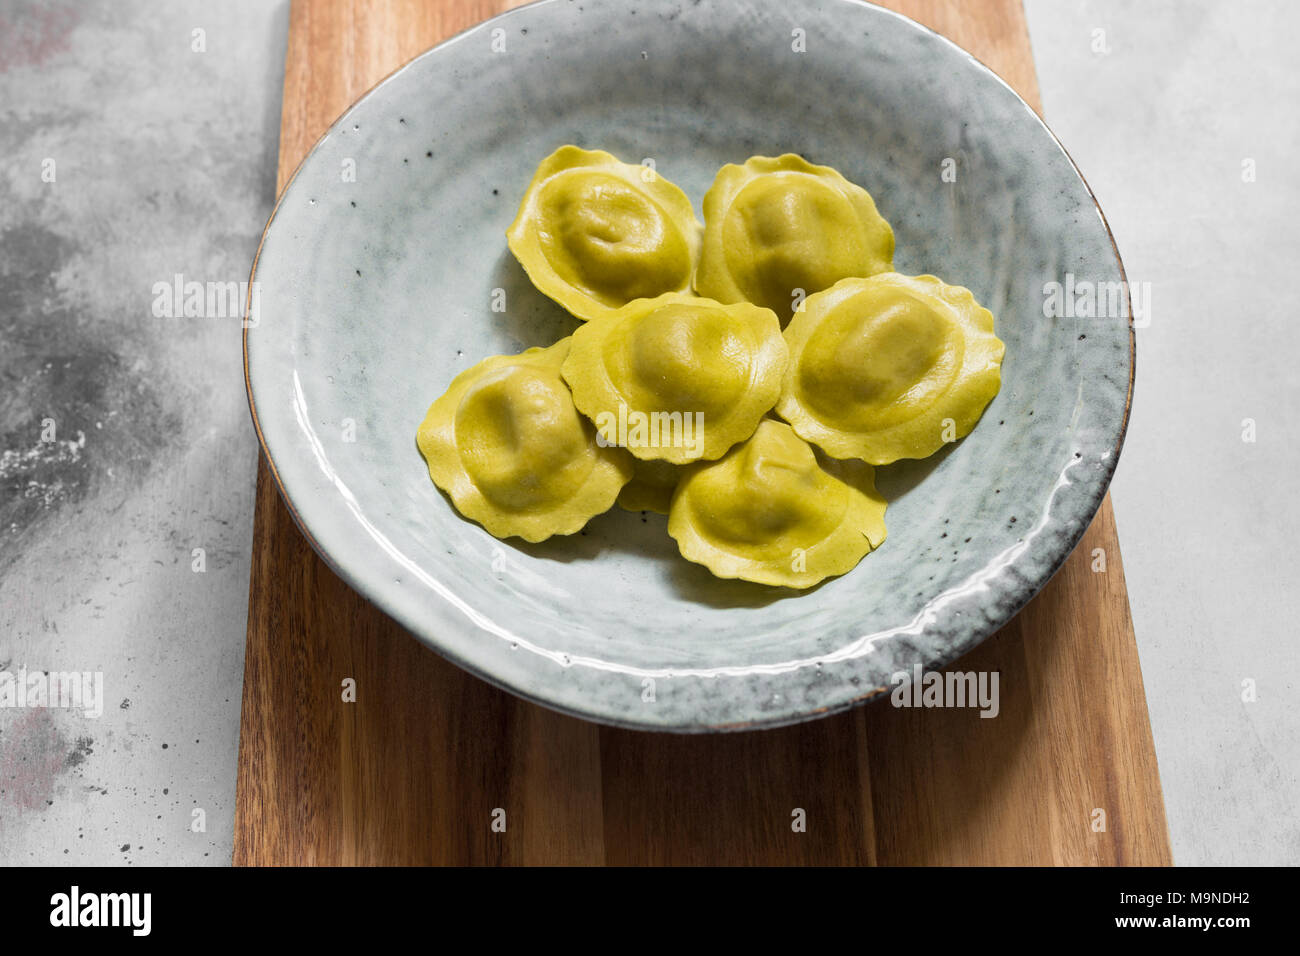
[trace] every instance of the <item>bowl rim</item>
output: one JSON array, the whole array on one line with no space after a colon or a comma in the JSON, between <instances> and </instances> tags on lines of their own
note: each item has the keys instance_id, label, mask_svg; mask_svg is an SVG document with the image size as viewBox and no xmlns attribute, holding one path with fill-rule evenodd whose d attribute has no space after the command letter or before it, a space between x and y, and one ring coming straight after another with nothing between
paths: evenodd
<instances>
[{"instance_id":1,"label":"bowl rim","mask_svg":"<svg viewBox=\"0 0 1300 956\"><path fill-rule=\"evenodd\" d=\"M736 722L659 724L622 718L602 710L586 710L537 695L528 688L505 680L469 661L452 648L408 626L369 594L355 576L332 557L311 531L285 485L268 444L254 397L249 357L249 318L258 266L268 233L299 175L334 132L363 101L421 61L481 28L564 0L535 0L474 23L405 61L356 97L330 124L300 160L280 190L263 230L251 265L241 333L245 392L262 459L283 503L300 533L323 563L360 596L430 650L487 683L551 711L613 727L652 732L692 734L774 729L830 716L886 697L890 686L877 686L837 703L764 718L760 717ZM1068 150L1043 118L1041 112L986 63L943 34L899 12L869 0L837 0L843 4L871 8L925 34L961 56L1010 92L1060 151L1083 186L1104 228L1119 272L1128 331L1128 377L1122 415L1112 452L1105 460L1096 485L1095 501L1088 505L1089 516L1052 560L1053 570L1032 588L994 627L980 626L972 630L972 639L957 650L941 652L928 663L928 670L941 670L979 647L1013 620L1061 570L1095 520L1106 499L1128 431L1136 376L1136 331L1126 270L1114 234L1092 187Z\"/></svg>"}]
</instances>

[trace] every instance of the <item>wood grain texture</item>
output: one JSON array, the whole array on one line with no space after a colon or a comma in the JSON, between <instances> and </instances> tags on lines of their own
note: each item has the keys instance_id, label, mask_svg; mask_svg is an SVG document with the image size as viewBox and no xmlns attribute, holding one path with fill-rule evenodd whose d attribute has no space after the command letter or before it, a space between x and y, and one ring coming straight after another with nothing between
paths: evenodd
<instances>
[{"instance_id":1,"label":"wood grain texture","mask_svg":"<svg viewBox=\"0 0 1300 956\"><path fill-rule=\"evenodd\" d=\"M263 460L259 464L234 844L235 864L639 863L898 864L1168 864L1171 854L1113 515L1108 497L1082 544L1051 583L1014 621L959 664L1000 672L1002 715L989 721L968 710L911 710L871 707L796 727L721 737L681 737L602 728L524 703L470 676L431 653L332 574L297 531ZM294 0L285 75L279 173L280 188L333 118L392 70L437 41L517 3L494 0ZM1020 0L896 0L888 4L952 38L992 67L1037 108L1037 85ZM343 704L339 687L346 676L357 680L357 703ZM1106 553L1106 573L1090 569L1097 548ZM506 832L492 832L496 810L506 812ZM806 833L790 826L798 809L807 817ZM1106 830L1093 832L1096 809L1106 812Z\"/></svg>"}]
</instances>

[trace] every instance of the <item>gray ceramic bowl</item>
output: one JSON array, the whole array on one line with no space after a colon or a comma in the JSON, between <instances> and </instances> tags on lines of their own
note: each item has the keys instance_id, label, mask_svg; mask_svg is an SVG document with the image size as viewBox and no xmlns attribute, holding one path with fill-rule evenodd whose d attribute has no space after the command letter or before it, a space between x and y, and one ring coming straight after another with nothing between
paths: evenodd
<instances>
[{"instance_id":1,"label":"gray ceramic bowl","mask_svg":"<svg viewBox=\"0 0 1300 956\"><path fill-rule=\"evenodd\" d=\"M1074 165L1033 112L998 78L949 41L889 11L847 0L613 4L547 0L486 22L409 63L350 109L319 142L280 199L254 266L260 307L244 338L249 395L258 432L286 500L318 552L353 586L435 650L479 676L543 705L611 724L680 732L774 726L832 713L889 691L895 672L943 666L993 633L1042 587L1076 544L1102 500L1122 443L1135 362L1128 318L1045 318L1045 285L1056 281L1121 282L1123 271L1104 220ZM593 520L582 534L534 545L499 541L458 515L428 477L413 437L425 411L456 373L485 356L552 343L576 324L530 286L503 237L537 162L565 142L606 149L631 162L650 158L698 204L719 166L758 154L801 153L867 187L896 231L898 271L935 274L970 288L994 313L1007 350L1001 391L971 435L930 460L881 468L877 482L890 501L888 542L851 572L806 594L719 579L680 558L661 518L614 511ZM507 312L490 309L495 289L505 289ZM945 158L955 160L956 182L941 177Z\"/></svg>"}]
</instances>

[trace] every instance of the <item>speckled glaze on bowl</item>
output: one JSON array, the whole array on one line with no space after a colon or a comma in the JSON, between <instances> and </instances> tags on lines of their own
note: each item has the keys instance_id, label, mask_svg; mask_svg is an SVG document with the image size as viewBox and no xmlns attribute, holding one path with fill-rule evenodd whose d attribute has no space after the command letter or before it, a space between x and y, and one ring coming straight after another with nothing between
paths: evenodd
<instances>
[{"instance_id":1,"label":"speckled glaze on bowl","mask_svg":"<svg viewBox=\"0 0 1300 956\"><path fill-rule=\"evenodd\" d=\"M1070 553L1101 502L1122 443L1135 362L1129 319L1045 318L1045 283L1067 281L1120 282L1123 272L1104 220L1074 165L1032 111L999 79L950 42L890 11L847 0L615 4L546 0L486 22L413 61L362 99L322 138L287 188L268 226L254 271L260 303L245 339L248 388L258 432L284 496L313 545L347 581L433 649L487 680L547 706L601 722L648 729L702 731L774 726L832 713L888 692L894 672L947 664L994 632L1036 593ZM428 478L413 436L428 406L457 372L486 356L551 343L577 325L534 289L507 250L504 235L536 163L564 142L609 150L629 162L650 158L698 204L719 166L758 154L800 153L869 188L897 235L896 269L967 285L994 314L1007 350L1001 391L971 435L929 460L880 468L877 484L890 500L888 541L852 572L805 593L718 579L680 558L660 516L613 511L592 521L582 534L532 545L499 541L458 515ZM940 177L945 158L955 159L956 182ZM506 312L491 309L497 289L505 291ZM793 50L800 29L807 52Z\"/></svg>"}]
</instances>

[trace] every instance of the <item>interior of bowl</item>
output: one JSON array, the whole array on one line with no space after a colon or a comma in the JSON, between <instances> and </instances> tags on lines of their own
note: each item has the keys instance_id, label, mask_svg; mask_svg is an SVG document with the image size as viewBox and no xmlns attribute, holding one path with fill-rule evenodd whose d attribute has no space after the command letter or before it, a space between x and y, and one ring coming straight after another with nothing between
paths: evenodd
<instances>
[{"instance_id":1,"label":"interior of bowl","mask_svg":"<svg viewBox=\"0 0 1300 956\"><path fill-rule=\"evenodd\" d=\"M778 724L838 709L888 688L894 672L951 661L1004 622L1043 584L1072 548L1101 500L1122 438L1133 363L1126 318L1053 318L1044 315L1045 289L1069 275L1095 283L1123 278L1105 223L1074 167L1037 118L1003 83L951 44L892 13L854 2L611 5L549 0L492 20L417 59L358 103L321 141L288 188L268 228L256 268L257 322L245 332L250 394L261 435L285 496L314 544L350 583L432 646L488 679L554 707L615 724L683 730ZM967 287L993 312L1006 349L1002 389L971 434L931 459L879 468L877 485L889 500L887 542L850 573L805 593L719 579L681 558L661 516L612 510L576 535L535 544L497 540L459 515L430 481L413 437L424 412L456 374L486 356L551 344L578 324L530 285L503 238L537 162L565 142L610 151L630 163L649 159L699 205L719 166L758 154L799 153L866 187L896 232L898 272L934 274Z\"/></svg>"}]
</instances>

